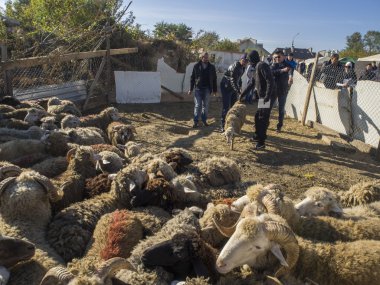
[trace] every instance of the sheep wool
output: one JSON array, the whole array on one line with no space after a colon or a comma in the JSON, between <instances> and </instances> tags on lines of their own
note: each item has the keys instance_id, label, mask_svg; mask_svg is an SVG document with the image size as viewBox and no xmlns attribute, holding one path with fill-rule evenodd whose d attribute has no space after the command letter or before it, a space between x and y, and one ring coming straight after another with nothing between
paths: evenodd
<instances>
[{"instance_id":1,"label":"sheep wool","mask_svg":"<svg viewBox=\"0 0 380 285\"><path fill-rule=\"evenodd\" d=\"M110 107L105 109L98 114L94 115L90 115L83 117L80 118L81 122L81 126L85 127L89 127L91 126L99 128L105 131L110 123L114 121L118 121L119 119L119 113L117 109L113 107Z\"/></svg>"},{"instance_id":2,"label":"sheep wool","mask_svg":"<svg viewBox=\"0 0 380 285\"><path fill-rule=\"evenodd\" d=\"M68 162L66 158L67 157L58 156L60 157L49 157L38 163L34 164L31 168L33 170L47 177L52 178L57 176L61 174L66 170L68 166Z\"/></svg>"},{"instance_id":3,"label":"sheep wool","mask_svg":"<svg viewBox=\"0 0 380 285\"><path fill-rule=\"evenodd\" d=\"M356 184L350 187L349 191L343 192L344 191L339 192L339 200L343 206L348 207L366 204L376 201L380 201L380 179L377 180L362 182Z\"/></svg>"}]
</instances>

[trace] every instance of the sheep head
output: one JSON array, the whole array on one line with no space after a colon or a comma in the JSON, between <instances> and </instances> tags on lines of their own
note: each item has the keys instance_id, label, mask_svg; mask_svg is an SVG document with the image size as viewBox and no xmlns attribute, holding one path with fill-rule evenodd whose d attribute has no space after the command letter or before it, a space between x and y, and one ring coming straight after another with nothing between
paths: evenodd
<instances>
[{"instance_id":1,"label":"sheep head","mask_svg":"<svg viewBox=\"0 0 380 285\"><path fill-rule=\"evenodd\" d=\"M42 125L41 123L41 128L44 130L53 130L58 129L58 128L55 123L56 123L55 119L56 118L52 116L48 116L41 119Z\"/></svg>"},{"instance_id":2,"label":"sheep head","mask_svg":"<svg viewBox=\"0 0 380 285\"><path fill-rule=\"evenodd\" d=\"M62 129L69 128L75 128L79 127L81 123L79 118L77 116L73 115L69 114L71 115L67 115L62 119L61 123L61 127Z\"/></svg>"},{"instance_id":3,"label":"sheep head","mask_svg":"<svg viewBox=\"0 0 380 285\"><path fill-rule=\"evenodd\" d=\"M285 274L296 265L299 254L299 247L293 231L289 227L281 218L270 215L262 215L257 217L247 217L239 221L234 232L222 250L216 262L216 268L220 273L225 274L237 267L247 264L254 267L261 262L259 261L270 252L279 260L282 266L278 270L274 276L279 277ZM285 252L287 257L285 259L280 249L282 248Z\"/></svg>"},{"instance_id":4,"label":"sheep head","mask_svg":"<svg viewBox=\"0 0 380 285\"><path fill-rule=\"evenodd\" d=\"M9 237L5 236L0 236L0 265L8 268L13 266L17 264L18 262L28 260L34 256L35 252L35 247L33 243L16 238Z\"/></svg>"},{"instance_id":5,"label":"sheep head","mask_svg":"<svg viewBox=\"0 0 380 285\"><path fill-rule=\"evenodd\" d=\"M111 278L115 276L118 271L123 269L134 270L131 264L126 260L122 258L116 257L103 262L98 269L96 273L91 276L76 276L67 270L67 268L61 266L52 268L46 273L40 284L41 285L55 285L59 284L66 285L76 285L85 284L92 285L111 284Z\"/></svg>"},{"instance_id":6,"label":"sheep head","mask_svg":"<svg viewBox=\"0 0 380 285\"><path fill-rule=\"evenodd\" d=\"M37 122L45 115L47 115L47 112L44 110L39 109L35 108L32 108L28 109L28 111L26 117L25 115L24 121L29 123L33 124Z\"/></svg>"},{"instance_id":7,"label":"sheep head","mask_svg":"<svg viewBox=\"0 0 380 285\"><path fill-rule=\"evenodd\" d=\"M57 97L53 97L49 99L47 103L48 108L50 106L56 105L60 105L61 104L61 100Z\"/></svg>"},{"instance_id":8,"label":"sheep head","mask_svg":"<svg viewBox=\"0 0 380 285\"><path fill-rule=\"evenodd\" d=\"M301 216L307 216L330 215L335 215L340 216L344 213L342 209L338 202L334 193L326 188L322 187L310 187L305 193L306 198L295 206L296 209Z\"/></svg>"},{"instance_id":9,"label":"sheep head","mask_svg":"<svg viewBox=\"0 0 380 285\"><path fill-rule=\"evenodd\" d=\"M112 107L110 107L105 109L100 113L105 114L112 120L110 121L118 121L120 118L119 112L116 108Z\"/></svg>"}]
</instances>

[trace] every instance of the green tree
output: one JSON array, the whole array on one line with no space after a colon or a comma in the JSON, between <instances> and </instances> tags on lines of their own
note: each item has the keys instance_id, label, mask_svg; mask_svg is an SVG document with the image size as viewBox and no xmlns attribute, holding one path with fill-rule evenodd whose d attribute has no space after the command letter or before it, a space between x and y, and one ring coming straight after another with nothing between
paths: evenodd
<instances>
[{"instance_id":1,"label":"green tree","mask_svg":"<svg viewBox=\"0 0 380 285\"><path fill-rule=\"evenodd\" d=\"M200 30L195 37L192 42L192 47L196 49L203 48L206 50L214 49L212 48L217 44L218 44L219 39L219 35L214 31L211 32L207 31Z\"/></svg>"},{"instance_id":2,"label":"green tree","mask_svg":"<svg viewBox=\"0 0 380 285\"><path fill-rule=\"evenodd\" d=\"M356 32L351 35L346 37L346 50L350 50L358 52L364 50L364 45L361 33L360 32Z\"/></svg>"},{"instance_id":3,"label":"green tree","mask_svg":"<svg viewBox=\"0 0 380 285\"><path fill-rule=\"evenodd\" d=\"M239 44L236 42L232 42L231 40L224 38L224 39L218 42L213 48L216 50L222 51L239 52Z\"/></svg>"},{"instance_id":4,"label":"green tree","mask_svg":"<svg viewBox=\"0 0 380 285\"><path fill-rule=\"evenodd\" d=\"M167 23L164 21L162 21L155 24L155 28L153 31L154 37L158 39L173 40L177 40L182 42L189 43L191 42L192 35L192 31L191 27L189 27L182 23L180 24Z\"/></svg>"},{"instance_id":5,"label":"green tree","mask_svg":"<svg viewBox=\"0 0 380 285\"><path fill-rule=\"evenodd\" d=\"M380 52L380 32L378 31L368 31L364 36L364 43L367 51L371 53L374 52Z\"/></svg>"}]
</instances>

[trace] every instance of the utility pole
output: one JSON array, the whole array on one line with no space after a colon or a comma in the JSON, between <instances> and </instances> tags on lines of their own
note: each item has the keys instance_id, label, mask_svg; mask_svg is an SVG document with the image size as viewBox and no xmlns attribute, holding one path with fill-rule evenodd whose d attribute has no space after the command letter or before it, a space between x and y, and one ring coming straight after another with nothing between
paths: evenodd
<instances>
[{"instance_id":1,"label":"utility pole","mask_svg":"<svg viewBox=\"0 0 380 285\"><path fill-rule=\"evenodd\" d=\"M294 50L294 41L297 36L301 34L299 32L293 37L292 41L292 45L291 46Z\"/></svg>"}]
</instances>

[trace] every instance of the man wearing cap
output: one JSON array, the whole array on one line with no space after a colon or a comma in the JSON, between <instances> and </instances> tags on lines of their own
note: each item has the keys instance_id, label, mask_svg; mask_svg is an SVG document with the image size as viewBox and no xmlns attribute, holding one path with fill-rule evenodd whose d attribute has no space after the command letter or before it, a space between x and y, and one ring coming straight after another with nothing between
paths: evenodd
<instances>
[{"instance_id":1,"label":"man wearing cap","mask_svg":"<svg viewBox=\"0 0 380 285\"><path fill-rule=\"evenodd\" d=\"M265 103L274 99L273 94L274 82L272 74L270 68L268 64L260 60L259 54L256 50L252 50L248 56L250 63L256 70L255 76L242 93L239 99L240 101L244 101L244 97L255 87L256 88L258 97ZM253 141L257 142L255 148L256 150L265 149L265 141L267 137L267 130L269 123L271 108L266 108L258 108L255 114L255 131L253 135Z\"/></svg>"},{"instance_id":2,"label":"man wearing cap","mask_svg":"<svg viewBox=\"0 0 380 285\"><path fill-rule=\"evenodd\" d=\"M273 58L273 62L271 66L272 74L273 74L276 87L275 88L275 96L278 100L278 110L279 114L278 117L278 121L276 131L280 132L283 125L284 118L285 112L285 105L289 87L292 83L293 69L291 65L286 61L283 51L279 50L275 52ZM271 101L271 106L273 106L275 100Z\"/></svg>"},{"instance_id":3,"label":"man wearing cap","mask_svg":"<svg viewBox=\"0 0 380 285\"><path fill-rule=\"evenodd\" d=\"M221 122L221 131L224 132L225 118L228 111L233 105L237 100L240 94L240 90L242 85L242 81L241 78L244 73L246 66L248 62L247 54L243 54L239 60L229 66L222 79L220 84L221 88L223 108L222 107Z\"/></svg>"},{"instance_id":4,"label":"man wearing cap","mask_svg":"<svg viewBox=\"0 0 380 285\"><path fill-rule=\"evenodd\" d=\"M190 89L188 92L189 96L195 88L194 101L195 104L194 109L194 121L193 128L198 128L198 122L200 115L204 126L208 126L207 119L209 106L210 94L212 92L216 95L217 89L217 83L216 70L214 65L209 62L209 56L207 52L205 52L200 55L200 61L194 65L190 81Z\"/></svg>"}]
</instances>

